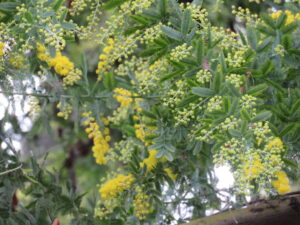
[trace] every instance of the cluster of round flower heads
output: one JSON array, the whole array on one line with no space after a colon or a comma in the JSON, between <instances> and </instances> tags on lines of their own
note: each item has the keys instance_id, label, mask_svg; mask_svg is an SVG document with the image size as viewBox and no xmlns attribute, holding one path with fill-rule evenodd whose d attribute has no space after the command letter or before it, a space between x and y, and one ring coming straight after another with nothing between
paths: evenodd
<instances>
[{"instance_id":1,"label":"cluster of round flower heads","mask_svg":"<svg viewBox=\"0 0 300 225\"><path fill-rule=\"evenodd\" d=\"M128 107L133 101L132 95L133 97L134 95L131 91L121 88L116 88L115 90L114 88L114 93L116 93L112 96L120 103L120 107Z\"/></svg>"},{"instance_id":2,"label":"cluster of round flower heads","mask_svg":"<svg viewBox=\"0 0 300 225\"><path fill-rule=\"evenodd\" d=\"M71 105L67 103L61 104L61 102L59 102L56 107L61 111L57 113L57 116L65 119L66 120L68 119L72 112L72 107Z\"/></svg>"},{"instance_id":3,"label":"cluster of round flower heads","mask_svg":"<svg viewBox=\"0 0 300 225\"><path fill-rule=\"evenodd\" d=\"M98 164L104 164L108 161L107 160L105 156L108 151L109 151L110 147L108 142L111 140L111 136L109 134L109 129L107 128L104 129L104 133L101 132L99 126L94 117L91 117L91 112L86 112L81 115L86 119L84 123L85 126L87 126L86 130L85 130L88 135L89 139L93 139L94 144L92 148L93 154Z\"/></svg>"},{"instance_id":4,"label":"cluster of round flower heads","mask_svg":"<svg viewBox=\"0 0 300 225\"><path fill-rule=\"evenodd\" d=\"M140 164L140 167L144 167L144 165L146 165L147 171L152 171L157 165L158 161L156 157L157 151L158 150L150 150L149 152L149 156L143 160Z\"/></svg>"},{"instance_id":5,"label":"cluster of round flower heads","mask_svg":"<svg viewBox=\"0 0 300 225\"><path fill-rule=\"evenodd\" d=\"M201 7L201 5L194 4L190 4L189 2L187 3L181 3L180 6L183 10L184 9L190 10L191 14L191 16L195 22L197 22L201 24L202 25L208 24L208 14L207 10Z\"/></svg>"},{"instance_id":6,"label":"cluster of round flower heads","mask_svg":"<svg viewBox=\"0 0 300 225\"><path fill-rule=\"evenodd\" d=\"M239 48L235 49L233 49L231 53L230 51L225 59L229 66L234 68L241 67L246 61L244 56L247 51L250 48L247 46L240 46Z\"/></svg>"},{"instance_id":7,"label":"cluster of round flower heads","mask_svg":"<svg viewBox=\"0 0 300 225\"><path fill-rule=\"evenodd\" d=\"M0 58L4 56L4 52L5 44L4 42L0 42Z\"/></svg>"},{"instance_id":8,"label":"cluster of round flower heads","mask_svg":"<svg viewBox=\"0 0 300 225\"><path fill-rule=\"evenodd\" d=\"M83 72L79 69L75 68L74 63L70 61L71 60L67 57L62 55L61 52L56 52L55 58L54 56L52 59L46 49L42 44L38 43L37 46L37 58L43 61L47 62L48 66L53 67L56 73L64 77L63 79L63 83L64 87L74 85L77 81L81 79L82 73Z\"/></svg>"},{"instance_id":9,"label":"cluster of round flower heads","mask_svg":"<svg viewBox=\"0 0 300 225\"><path fill-rule=\"evenodd\" d=\"M188 46L188 44L186 43L183 44L178 46L171 50L170 54L170 58L175 61L179 61L189 56L190 54L190 52L192 48L192 46Z\"/></svg>"},{"instance_id":10,"label":"cluster of round flower heads","mask_svg":"<svg viewBox=\"0 0 300 225\"><path fill-rule=\"evenodd\" d=\"M22 55L18 53L11 53L9 56L8 61L13 67L17 69L26 68L28 67L28 65L24 65L25 57Z\"/></svg>"},{"instance_id":11,"label":"cluster of round flower heads","mask_svg":"<svg viewBox=\"0 0 300 225\"><path fill-rule=\"evenodd\" d=\"M286 10L283 12L282 10L278 10L278 11L271 14L271 16L273 19L277 19L282 13L285 13L287 17L285 24L286 25L290 24L291 23L296 22L296 20L300 20L300 13L295 14L292 12L288 10Z\"/></svg>"},{"instance_id":12,"label":"cluster of round flower heads","mask_svg":"<svg viewBox=\"0 0 300 225\"><path fill-rule=\"evenodd\" d=\"M98 80L100 80L103 78L100 75L101 72L104 72L111 68L110 62L109 59L111 52L114 46L114 39L110 38L108 40L108 45L103 48L103 53L99 55L99 59L98 66L96 72L98 75L99 73Z\"/></svg>"},{"instance_id":13,"label":"cluster of round flower heads","mask_svg":"<svg viewBox=\"0 0 300 225\"><path fill-rule=\"evenodd\" d=\"M120 174L118 176L114 178L109 180L104 184L100 187L99 192L102 200L105 200L111 198L116 198L120 194L126 190L130 189L135 179L134 178L131 174L128 175Z\"/></svg>"},{"instance_id":14,"label":"cluster of round flower heads","mask_svg":"<svg viewBox=\"0 0 300 225\"><path fill-rule=\"evenodd\" d=\"M227 76L226 75L225 81L231 84L236 88L240 88L243 84L244 83L243 78L243 76L241 75L235 74L231 74Z\"/></svg>"},{"instance_id":15,"label":"cluster of round flower heads","mask_svg":"<svg viewBox=\"0 0 300 225\"><path fill-rule=\"evenodd\" d=\"M210 71L208 70L201 70L196 73L196 77L197 81L201 84L204 84L210 82L210 81L212 77L212 75Z\"/></svg>"},{"instance_id":16,"label":"cluster of round flower heads","mask_svg":"<svg viewBox=\"0 0 300 225\"><path fill-rule=\"evenodd\" d=\"M252 14L248 8L245 9L240 6L237 9L235 5L233 5L232 8L232 13L238 17L236 18L240 18L239 19L244 21L248 24L252 24L254 25L258 22L260 21L257 14Z\"/></svg>"},{"instance_id":17,"label":"cluster of round flower heads","mask_svg":"<svg viewBox=\"0 0 300 225\"><path fill-rule=\"evenodd\" d=\"M285 172L283 171L279 171L275 173L276 178L277 179L272 181L272 184L279 194L283 194L287 193L291 191L291 188L289 184L289 180Z\"/></svg>"},{"instance_id":18,"label":"cluster of round flower heads","mask_svg":"<svg viewBox=\"0 0 300 225\"><path fill-rule=\"evenodd\" d=\"M107 215L113 213L114 209L122 204L123 198L124 195L122 195L124 192L130 190L135 180L133 176L130 174L126 175L122 174L120 170L118 168L117 172L114 172L107 177L105 183L104 183L100 186L99 191L101 198L101 202L100 200L101 205L100 207L95 209L95 213L102 218L106 218ZM105 180L105 178L104 178L100 180Z\"/></svg>"},{"instance_id":19,"label":"cluster of round flower heads","mask_svg":"<svg viewBox=\"0 0 300 225\"><path fill-rule=\"evenodd\" d=\"M136 217L137 217L141 220L144 220L146 217L146 215L152 213L153 209L151 206L150 201L150 196L146 195L140 186L137 186L135 189L136 194L134 199L133 201L133 205Z\"/></svg>"},{"instance_id":20,"label":"cluster of round flower heads","mask_svg":"<svg viewBox=\"0 0 300 225\"><path fill-rule=\"evenodd\" d=\"M34 117L32 118L35 119L39 116L41 112L41 108L38 98L34 97L31 97L28 103L30 107L29 114L30 117Z\"/></svg>"}]
</instances>

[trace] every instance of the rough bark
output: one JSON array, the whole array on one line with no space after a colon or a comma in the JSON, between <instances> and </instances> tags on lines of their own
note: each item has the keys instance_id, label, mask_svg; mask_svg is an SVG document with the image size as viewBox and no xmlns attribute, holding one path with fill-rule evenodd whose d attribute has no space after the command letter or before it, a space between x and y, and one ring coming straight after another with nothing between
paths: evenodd
<instances>
[{"instance_id":1,"label":"rough bark","mask_svg":"<svg viewBox=\"0 0 300 225\"><path fill-rule=\"evenodd\" d=\"M297 193L291 193L288 195L282 196L277 199L273 200L262 200L255 203L244 208L235 210L228 211L199 219L183 225L300 225L300 192Z\"/></svg>"}]
</instances>

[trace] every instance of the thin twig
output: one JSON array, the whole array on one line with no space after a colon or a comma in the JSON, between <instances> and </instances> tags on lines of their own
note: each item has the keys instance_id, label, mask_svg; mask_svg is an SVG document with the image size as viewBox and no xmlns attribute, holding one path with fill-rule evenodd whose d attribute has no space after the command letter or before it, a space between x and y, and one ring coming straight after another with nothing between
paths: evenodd
<instances>
[{"instance_id":1,"label":"thin twig","mask_svg":"<svg viewBox=\"0 0 300 225\"><path fill-rule=\"evenodd\" d=\"M5 171L0 173L0 176L5 175L7 174L15 171L22 168L22 164L21 163L18 167Z\"/></svg>"},{"instance_id":2,"label":"thin twig","mask_svg":"<svg viewBox=\"0 0 300 225\"><path fill-rule=\"evenodd\" d=\"M50 95L46 94L32 93L11 92L7 91L0 91L0 93L11 95L17 95L30 96L43 97L48 98L53 97L70 98L86 98L103 99L111 97L109 96L97 96L83 95L79 96L65 95ZM164 96L125 96L121 95L124 97L136 99L137 98L145 98L143 99L152 98L160 98Z\"/></svg>"}]
</instances>

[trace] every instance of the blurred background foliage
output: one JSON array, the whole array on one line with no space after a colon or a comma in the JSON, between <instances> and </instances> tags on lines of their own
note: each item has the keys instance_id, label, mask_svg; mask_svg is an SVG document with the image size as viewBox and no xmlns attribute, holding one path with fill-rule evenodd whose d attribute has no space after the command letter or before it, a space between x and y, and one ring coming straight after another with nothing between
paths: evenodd
<instances>
[{"instance_id":1,"label":"blurred background foliage","mask_svg":"<svg viewBox=\"0 0 300 225\"><path fill-rule=\"evenodd\" d=\"M162 173L159 181L153 185L153 177L149 176L149 187L155 186L154 198L160 199L155 203L161 205L143 222L133 216L133 209L116 211L117 218L101 219L94 214L100 197L98 192L100 179L105 178L108 171L114 171L125 166L120 162L104 166L96 164L91 151L93 143L87 136L81 124L80 113L84 104L96 111L98 116L102 113L106 115L118 106L117 102L107 95L116 87L126 88L131 86L129 78L115 77L113 81L106 74L103 82L98 82L96 72L99 52L102 50L97 41L83 40L74 31L73 36L63 36L67 43L63 51L69 56L70 60L82 70L85 78L79 82L77 86L66 91L58 85L59 81L52 71L47 75L49 80L42 81L37 74L40 63L34 56L34 51L28 53L29 63L27 71L10 66L0 71L1 106L0 129L0 224L50 224L58 217L62 224L86 225L99 224L179 224L195 218L202 217L212 212L226 210L230 207L241 207L246 201L245 195L236 195L233 189L219 190L215 187L218 180L213 171L212 153L210 144L191 141L186 151L192 158L176 158L171 165L175 171L183 174L177 185L163 173L163 165L159 164L157 170ZM235 1L202 1L196 2L207 10L209 20L213 26L227 28L234 32L238 32L238 28L245 33L245 21L239 20L232 13L232 6L246 8L258 15L264 12L287 9L299 13L299 4L288 1L281 1L279 5L270 0L263 1L259 4L243 0ZM148 116L160 121L165 135L177 140L187 132L186 128L167 129L170 112L162 107L157 110L151 105L155 100L149 99ZM38 1L18 0L0 2L0 21L6 25L15 20L22 24L22 19L18 20L17 7L24 4L34 8ZM290 166L288 174L298 182L299 172L297 164L299 157L299 142L291 137L291 148L289 153L293 160L286 158L286 164ZM87 16L93 12L87 6L81 13L72 16L67 12L62 22L68 31L73 29L73 22L78 25L88 26ZM34 92L39 101L42 113L35 119L31 119L26 92ZM133 133L129 120L119 126L111 127L111 135L116 143L122 139L122 135ZM74 112L69 120L57 117L58 110L56 106L59 101L67 101L73 106ZM71 8L72 0L47 0L46 4L50 5L56 10ZM24 41L17 41L27 36L24 30L17 30L12 38L15 43L8 47L17 52ZM290 75L299 73L299 40L293 39L297 57L289 60L294 66L290 71ZM100 29L106 20L110 21L112 15L117 14L114 10L103 11L95 29ZM274 126L287 122L285 115L274 122ZM137 173L141 177L146 175L145 168L140 168ZM295 88L293 104L299 96L299 89ZM294 135L298 135L299 128L298 121L296 127L286 127L294 129ZM33 15L27 14L24 19L30 22L35 12L31 11ZM277 105L282 111L293 106ZM98 102L88 93L92 93L102 99ZM168 205L165 211L158 211L163 209L163 202ZM49 46L49 52L55 52L55 48ZM297 88L299 81L293 78ZM136 154L137 160L141 161L140 155ZM121 62L115 60L114 67ZM178 0L179 3L192 2ZM110 1L104 1L104 7ZM35 44L37 40L28 40ZM112 0L117 4L122 1ZM5 39L0 30L0 37ZM36 20L30 26L34 27ZM56 18L52 18L56 24ZM140 51L145 50L142 46ZM163 1L159 0L155 4Z\"/></svg>"}]
</instances>

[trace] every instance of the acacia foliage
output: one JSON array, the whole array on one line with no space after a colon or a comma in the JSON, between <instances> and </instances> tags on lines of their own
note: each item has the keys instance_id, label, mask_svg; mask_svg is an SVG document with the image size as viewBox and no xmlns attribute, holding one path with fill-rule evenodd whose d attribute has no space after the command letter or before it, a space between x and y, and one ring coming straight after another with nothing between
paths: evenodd
<instances>
[{"instance_id":1,"label":"acacia foliage","mask_svg":"<svg viewBox=\"0 0 300 225\"><path fill-rule=\"evenodd\" d=\"M108 127L110 134L105 144L109 143L109 151L105 153L106 163L100 163L91 176L95 179L109 175L113 178L118 175L110 173L120 167L118 173L131 174L135 181L133 187L119 193L116 205L110 206L113 210L104 217L99 217L99 209L107 206L103 197L97 193L97 200L91 198L91 191L87 196L90 204L80 202L83 196L73 187L68 175L61 172L50 172L38 165L36 157L22 161L11 145L8 133L3 129L1 134L6 145L1 150L1 172L23 165L22 169L0 176L2 224L50 224L55 217L71 216L71 224L165 224L184 222L192 218L204 216L208 209L223 209L233 205L240 207L246 194L259 194L260 190L271 190L272 195L277 193L270 183L276 179L276 173L282 170L289 172L291 178L300 174L297 169L299 140L299 46L299 20L284 13L273 17L270 9L287 10L296 16L299 11L299 3L275 3L271 0L260 3L260 9L265 11L257 18L244 11L228 15L219 12L223 7L226 12L232 5L239 6L239 1L211 4L205 1L195 1L190 5L180 5L174 0L86 2L82 1L67 2L60 0L50 1L8 1L0 3L1 19L1 42L5 44L1 64L1 89L8 97L19 93L25 97L20 101L27 105L28 98L34 96L40 101L32 103L32 115L36 115L32 129L25 133L18 126L18 121L7 109L4 120L14 125L14 134L19 132L29 140L39 139L41 131L46 130L63 149L74 149L67 154L81 154L78 145L78 141L89 143L84 130L86 117L94 116L102 135ZM223 190L217 190L213 167L221 162L229 165L236 176L237 183L235 187L226 191L238 198L235 202L227 201L225 206L221 204ZM133 205L141 189L148 198L152 209L141 219ZM80 79L75 78L74 84L65 82L66 73L56 66L61 62L67 64L70 71L80 68ZM30 198L21 197L18 206L11 204L17 189ZM79 179L83 179L85 171L87 175L91 161L86 160L76 166L84 168ZM63 51L75 62L73 66L69 59L57 57L57 51ZM216 15L224 19L226 28L231 26L231 31L220 27ZM80 192L99 189L94 185L83 185ZM259 5L243 2L255 13ZM96 41L91 52L86 42ZM106 16L109 23L99 26ZM187 216L180 214L181 210L188 211ZM90 112L89 116L81 116L81 113ZM63 130L63 136L54 133ZM68 163L66 167L72 172L72 167ZM273 145L278 148L273 154ZM41 149L33 146L29 149ZM103 141L98 146L103 147Z\"/></svg>"}]
</instances>

